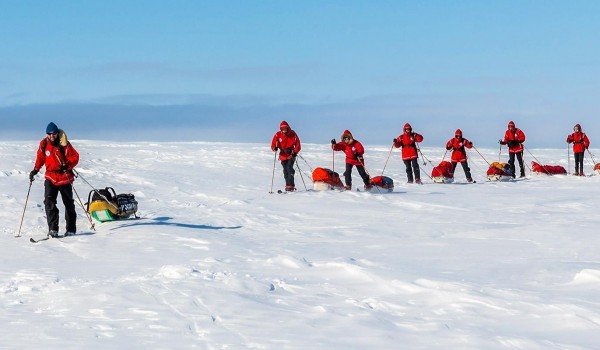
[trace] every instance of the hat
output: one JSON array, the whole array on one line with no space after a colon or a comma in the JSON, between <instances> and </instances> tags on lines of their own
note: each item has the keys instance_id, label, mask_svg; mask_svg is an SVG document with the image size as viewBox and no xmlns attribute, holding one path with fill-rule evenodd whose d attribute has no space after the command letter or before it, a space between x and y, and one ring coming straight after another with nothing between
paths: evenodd
<instances>
[{"instance_id":1,"label":"hat","mask_svg":"<svg viewBox=\"0 0 600 350\"><path fill-rule=\"evenodd\" d=\"M52 122L50 122L47 126L46 130L46 134L57 134L59 130L56 124Z\"/></svg>"},{"instance_id":2,"label":"hat","mask_svg":"<svg viewBox=\"0 0 600 350\"><path fill-rule=\"evenodd\" d=\"M412 130L412 128L410 124L408 123L407 122L404 126L404 130L408 129Z\"/></svg>"},{"instance_id":3,"label":"hat","mask_svg":"<svg viewBox=\"0 0 600 350\"><path fill-rule=\"evenodd\" d=\"M284 128L290 129L290 127L288 123L285 120L281 122L280 125L280 130Z\"/></svg>"},{"instance_id":4,"label":"hat","mask_svg":"<svg viewBox=\"0 0 600 350\"><path fill-rule=\"evenodd\" d=\"M462 131L459 129L458 128L455 132L455 136L461 136L462 138Z\"/></svg>"},{"instance_id":5,"label":"hat","mask_svg":"<svg viewBox=\"0 0 600 350\"><path fill-rule=\"evenodd\" d=\"M512 121L511 120L508 124L509 129L511 127L515 127L515 123Z\"/></svg>"},{"instance_id":6,"label":"hat","mask_svg":"<svg viewBox=\"0 0 600 350\"><path fill-rule=\"evenodd\" d=\"M350 141L351 139L352 141L353 137L350 131L349 130L345 130L341 136L342 141L344 138L345 137L349 137Z\"/></svg>"}]
</instances>

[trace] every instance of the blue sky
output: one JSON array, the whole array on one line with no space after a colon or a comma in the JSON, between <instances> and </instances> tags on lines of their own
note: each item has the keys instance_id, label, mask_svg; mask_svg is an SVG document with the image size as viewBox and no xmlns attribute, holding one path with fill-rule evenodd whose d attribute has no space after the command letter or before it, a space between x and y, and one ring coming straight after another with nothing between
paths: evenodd
<instances>
[{"instance_id":1,"label":"blue sky","mask_svg":"<svg viewBox=\"0 0 600 350\"><path fill-rule=\"evenodd\" d=\"M426 137L424 145L435 146L446 141L458 127L480 145L493 145L502 135L509 120L513 120L526 131L530 147L564 147L564 138L575 123L581 123L594 143L595 132L600 133L600 81L600 1L143 1L1 1L0 24L0 114L3 120L2 138L35 139L42 136L47 121L53 120L79 138L206 140L261 142L270 138L283 118L289 121L306 142L325 142L348 128L365 143L388 144L407 121Z\"/></svg>"}]
</instances>

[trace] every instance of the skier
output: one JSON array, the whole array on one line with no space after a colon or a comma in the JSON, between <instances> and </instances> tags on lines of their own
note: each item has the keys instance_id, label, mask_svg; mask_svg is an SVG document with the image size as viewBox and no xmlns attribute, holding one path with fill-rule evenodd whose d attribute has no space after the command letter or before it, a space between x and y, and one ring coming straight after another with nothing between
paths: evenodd
<instances>
[{"instance_id":1,"label":"skier","mask_svg":"<svg viewBox=\"0 0 600 350\"><path fill-rule=\"evenodd\" d=\"M72 170L78 163L79 159L79 154L71 144L67 141L65 136L61 145L60 137L65 133L59 133L59 129L55 123L51 122L47 125L46 132L46 138L41 139L37 152L34 169L29 173L30 181L34 181L34 177L38 173L42 166L46 167L44 187L45 186L44 201L48 227L48 236L53 237L58 237L59 219L59 210L57 206L57 200L59 191L65 208L66 231L65 235L74 235L76 232L76 215L73 197L73 191L72 184L74 181L74 176Z\"/></svg>"},{"instance_id":2,"label":"skier","mask_svg":"<svg viewBox=\"0 0 600 350\"><path fill-rule=\"evenodd\" d=\"M575 161L575 176L585 176L583 170L583 166L584 154L585 150L589 148L590 142L586 134L582 132L580 124L576 124L574 127L574 133L568 135L566 142L569 143L573 143L573 150Z\"/></svg>"},{"instance_id":3,"label":"skier","mask_svg":"<svg viewBox=\"0 0 600 350\"><path fill-rule=\"evenodd\" d=\"M512 177L516 178L515 155L519 163L520 171L520 178L525 178L525 172L523 160L523 155L524 147L522 143L525 142L525 135L523 131L515 127L515 123L511 120L508 124L508 128L506 132L503 140L499 140L499 144L504 145L508 145L509 153L509 159L508 163L510 167L510 171L512 172Z\"/></svg>"},{"instance_id":4,"label":"skier","mask_svg":"<svg viewBox=\"0 0 600 350\"><path fill-rule=\"evenodd\" d=\"M418 151L416 143L419 143L423 141L423 136L417 133L414 133L410 124L407 122L404 126L404 132L396 138L393 139L393 146L397 148L402 147L402 159L406 167L406 171L408 180L408 183L413 183L413 170L414 172L414 180L417 184L421 184L419 164L418 163Z\"/></svg>"},{"instance_id":5,"label":"skier","mask_svg":"<svg viewBox=\"0 0 600 350\"><path fill-rule=\"evenodd\" d=\"M280 130L276 132L272 140L271 147L272 151L276 152L279 150L279 156L283 169L283 173L286 184L285 189L287 191L296 191L294 177L295 173L294 166L297 156L301 149L301 143L299 138L295 131L291 129L288 123L285 120L280 123Z\"/></svg>"},{"instance_id":6,"label":"skier","mask_svg":"<svg viewBox=\"0 0 600 350\"><path fill-rule=\"evenodd\" d=\"M354 139L350 131L345 130L341 137L342 141L338 143L335 138L331 140L331 146L334 151L343 151L346 156L346 168L344 173L345 181L345 190L351 190L352 186L352 176L351 178L352 168L355 166L364 183L365 190L371 189L370 178L365 169L364 162L364 147L359 141Z\"/></svg>"},{"instance_id":7,"label":"skier","mask_svg":"<svg viewBox=\"0 0 600 350\"><path fill-rule=\"evenodd\" d=\"M464 138L461 130L457 129L455 133L455 137L449 140L446 145L446 150L453 150L451 157L452 171L453 175L458 162L462 165L466 178L468 182L473 182L468 164L466 152L465 148L472 148L473 146L472 142Z\"/></svg>"}]
</instances>

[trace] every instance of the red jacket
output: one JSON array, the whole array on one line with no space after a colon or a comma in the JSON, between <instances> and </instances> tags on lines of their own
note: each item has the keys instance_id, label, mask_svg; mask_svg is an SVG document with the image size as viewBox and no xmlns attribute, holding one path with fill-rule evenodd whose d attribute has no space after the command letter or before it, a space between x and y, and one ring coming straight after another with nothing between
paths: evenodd
<instances>
[{"instance_id":1,"label":"red jacket","mask_svg":"<svg viewBox=\"0 0 600 350\"><path fill-rule=\"evenodd\" d=\"M525 134L519 129L515 127L514 131L508 130L506 132L502 144L508 144L509 153L518 153L523 152L524 148L522 144L525 140Z\"/></svg>"},{"instance_id":2,"label":"red jacket","mask_svg":"<svg viewBox=\"0 0 600 350\"><path fill-rule=\"evenodd\" d=\"M405 132L394 139L393 146L397 148L402 147L402 160L410 160L418 158L417 145L415 144L423 141L423 136L417 133L409 132Z\"/></svg>"},{"instance_id":3,"label":"red jacket","mask_svg":"<svg viewBox=\"0 0 600 350\"><path fill-rule=\"evenodd\" d=\"M351 139L350 143L346 143L342 141L332 145L332 149L335 151L343 151L346 156L346 163L354 165L364 165L364 159L362 159L364 152L364 148L362 144L357 140ZM355 155L356 153L361 159L360 161Z\"/></svg>"},{"instance_id":4,"label":"red jacket","mask_svg":"<svg viewBox=\"0 0 600 350\"><path fill-rule=\"evenodd\" d=\"M464 138L458 138L456 137L449 140L446 145L446 150L453 150L451 158L451 162L466 162L467 158L465 147L470 149L473 145L470 141Z\"/></svg>"},{"instance_id":5,"label":"red jacket","mask_svg":"<svg viewBox=\"0 0 600 350\"><path fill-rule=\"evenodd\" d=\"M55 186L59 186L67 184L71 184L74 180L74 176L71 170L78 164L79 158L79 154L70 143L63 147L54 145L46 138L41 140L38 149L34 169L39 171L43 165L46 167L45 178L51 181ZM66 171L61 171L61 165L66 165Z\"/></svg>"},{"instance_id":6,"label":"red jacket","mask_svg":"<svg viewBox=\"0 0 600 350\"><path fill-rule=\"evenodd\" d=\"M274 136L272 140L271 147L272 150L275 151L275 147L278 147L280 151L279 156L279 160L287 160L292 158L292 153L295 155L299 153L301 149L301 143L299 138L293 130L289 129L288 133L283 133L282 131L278 131Z\"/></svg>"},{"instance_id":7,"label":"red jacket","mask_svg":"<svg viewBox=\"0 0 600 350\"><path fill-rule=\"evenodd\" d=\"M581 153L585 152L585 150L589 148L590 142L585 133L584 133L580 131L579 132L575 132L567 137L567 143L573 143L573 152L576 153Z\"/></svg>"}]
</instances>

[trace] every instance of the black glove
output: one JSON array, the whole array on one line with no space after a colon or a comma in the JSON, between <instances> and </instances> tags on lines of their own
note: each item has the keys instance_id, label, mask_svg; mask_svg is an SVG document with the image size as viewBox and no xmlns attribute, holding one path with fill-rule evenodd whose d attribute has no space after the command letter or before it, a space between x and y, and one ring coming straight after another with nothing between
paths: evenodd
<instances>
[{"instance_id":1,"label":"black glove","mask_svg":"<svg viewBox=\"0 0 600 350\"><path fill-rule=\"evenodd\" d=\"M335 139L335 138L331 140L331 144L334 145L337 143Z\"/></svg>"},{"instance_id":2,"label":"black glove","mask_svg":"<svg viewBox=\"0 0 600 350\"><path fill-rule=\"evenodd\" d=\"M293 154L293 148L291 147L289 149L288 147L285 151L287 152L285 153L292 154Z\"/></svg>"},{"instance_id":3,"label":"black glove","mask_svg":"<svg viewBox=\"0 0 600 350\"><path fill-rule=\"evenodd\" d=\"M506 143L501 140L499 140L499 144L502 145L506 145Z\"/></svg>"},{"instance_id":4,"label":"black glove","mask_svg":"<svg viewBox=\"0 0 600 350\"><path fill-rule=\"evenodd\" d=\"M395 143L397 142L397 140L395 137L392 142Z\"/></svg>"},{"instance_id":5,"label":"black glove","mask_svg":"<svg viewBox=\"0 0 600 350\"><path fill-rule=\"evenodd\" d=\"M30 181L32 182L34 181L34 177L37 173L38 174L39 171L34 169L34 170L31 171L29 175Z\"/></svg>"},{"instance_id":6,"label":"black glove","mask_svg":"<svg viewBox=\"0 0 600 350\"><path fill-rule=\"evenodd\" d=\"M272 149L274 150L272 151L277 152L279 148L277 146Z\"/></svg>"},{"instance_id":7,"label":"black glove","mask_svg":"<svg viewBox=\"0 0 600 350\"><path fill-rule=\"evenodd\" d=\"M61 173L65 173L69 171L67 170L69 170L67 165L66 164L62 164L59 169Z\"/></svg>"},{"instance_id":8,"label":"black glove","mask_svg":"<svg viewBox=\"0 0 600 350\"><path fill-rule=\"evenodd\" d=\"M361 159L362 157L358 152L354 152L354 157L357 159Z\"/></svg>"}]
</instances>

